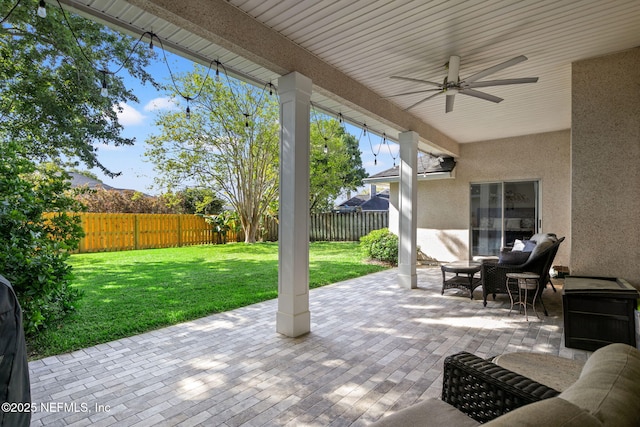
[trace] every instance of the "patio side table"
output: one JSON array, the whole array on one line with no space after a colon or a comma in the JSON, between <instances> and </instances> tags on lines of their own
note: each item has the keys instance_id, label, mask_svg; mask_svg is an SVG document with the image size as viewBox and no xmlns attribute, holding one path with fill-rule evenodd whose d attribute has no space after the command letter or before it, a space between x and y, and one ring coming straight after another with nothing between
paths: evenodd
<instances>
[{"instance_id":1,"label":"patio side table","mask_svg":"<svg viewBox=\"0 0 640 427\"><path fill-rule=\"evenodd\" d=\"M473 292L477 287L481 285L481 279L475 276L476 273L480 272L481 266L481 262L469 261L456 261L451 263L443 264L441 267L443 278L443 282L441 294L444 294L445 289L456 288L469 290L470 295L470 299L473 299ZM446 273L452 273L456 275L447 279Z\"/></svg>"},{"instance_id":2,"label":"patio side table","mask_svg":"<svg viewBox=\"0 0 640 427\"><path fill-rule=\"evenodd\" d=\"M526 320L528 321L527 305L531 305L537 318L539 317L535 307L536 298L537 298L539 290L539 281L540 277L537 273L526 272L522 273L507 273L506 276L507 280L506 287L510 298L511 304L509 315L516 304L517 305L523 307ZM517 302L513 297L510 284L510 280L515 280L517 284L518 294ZM534 291L532 301L530 304L528 301L529 291Z\"/></svg>"}]
</instances>

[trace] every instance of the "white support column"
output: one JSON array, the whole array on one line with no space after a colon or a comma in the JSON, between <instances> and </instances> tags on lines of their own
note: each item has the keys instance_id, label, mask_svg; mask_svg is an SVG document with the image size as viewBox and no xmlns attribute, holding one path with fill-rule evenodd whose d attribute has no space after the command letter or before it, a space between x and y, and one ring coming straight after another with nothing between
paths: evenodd
<instances>
[{"instance_id":1,"label":"white support column","mask_svg":"<svg viewBox=\"0 0 640 427\"><path fill-rule=\"evenodd\" d=\"M400 286L407 288L417 288L416 264L417 260L417 223L417 159L418 133L411 131L399 133L400 157L400 165L399 172L400 176L399 193L399 273L398 277Z\"/></svg>"},{"instance_id":2,"label":"white support column","mask_svg":"<svg viewBox=\"0 0 640 427\"><path fill-rule=\"evenodd\" d=\"M309 186L310 120L310 99L312 88L311 80L295 71L278 79L278 88L280 104L280 190L279 213L279 266L278 309L276 321L276 331L290 337L296 337L310 332L309 291Z\"/></svg>"}]
</instances>

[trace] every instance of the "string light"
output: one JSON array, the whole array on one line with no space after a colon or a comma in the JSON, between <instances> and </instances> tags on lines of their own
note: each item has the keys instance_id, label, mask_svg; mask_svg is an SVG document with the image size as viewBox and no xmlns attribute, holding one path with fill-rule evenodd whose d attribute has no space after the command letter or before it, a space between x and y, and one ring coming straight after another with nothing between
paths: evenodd
<instances>
[{"instance_id":1,"label":"string light","mask_svg":"<svg viewBox=\"0 0 640 427\"><path fill-rule=\"evenodd\" d=\"M391 146L392 145L386 143L386 141L383 143L386 144L388 149L389 153L392 158L393 162L393 166L395 169L396 165L396 160L398 156L397 152L395 156L394 155L392 151Z\"/></svg>"},{"instance_id":2,"label":"string light","mask_svg":"<svg viewBox=\"0 0 640 427\"><path fill-rule=\"evenodd\" d=\"M46 4L44 0L40 0L39 3L39 5L37 11L37 15L41 18L46 18L47 14L46 9Z\"/></svg>"},{"instance_id":3,"label":"string light","mask_svg":"<svg viewBox=\"0 0 640 427\"><path fill-rule=\"evenodd\" d=\"M185 115L187 120L190 120L191 116L191 112L189 102L190 104L191 98L189 97L185 97L185 99L187 103L186 112L185 110Z\"/></svg>"},{"instance_id":4,"label":"string light","mask_svg":"<svg viewBox=\"0 0 640 427\"><path fill-rule=\"evenodd\" d=\"M126 65L131 58L137 46L146 35L150 36L149 45L150 54L154 49L153 37L156 37L162 48L165 63L170 73L174 86L178 92L187 102L187 106L185 112L187 119L190 119L191 112L190 107L190 101L195 100L201 93L210 72L214 61L216 65L215 80L220 82L220 66L225 70L225 76L229 79L225 66L219 60L215 60L210 63L209 69L201 87L196 96L192 97L181 94L176 85L173 74L169 65L161 38L152 32L144 32L133 47L129 55L116 71L112 72L106 69L97 71L102 73L101 86L101 95L105 97L109 96L107 74L118 74ZM79 48L81 53L87 61L93 65L93 61L91 61L85 53L73 29L59 0L57 0L59 6L63 14L65 20ZM46 18L46 4L44 0L39 0L39 4L37 12L38 16ZM269 81L263 89L263 97L267 86L271 97L276 87ZM338 113L337 116L340 125L344 128L345 121L342 113ZM249 113L242 113L245 117L245 127L249 127L249 118L253 115ZM362 126L362 132L361 137L366 135L370 138L367 132L368 128L365 122ZM323 148L324 154L328 153L328 138L324 137L325 143ZM13 10L20 4L21 0L17 0L17 2L7 16L3 18L3 22L7 19ZM380 147L378 147L378 152L373 153L374 157L374 164L377 165L377 157ZM383 145L387 144L387 139L386 134L382 133ZM351 158L356 159L356 155L354 153ZM235 99L238 107L238 100ZM321 132L320 126L318 127Z\"/></svg>"},{"instance_id":5,"label":"string light","mask_svg":"<svg viewBox=\"0 0 640 427\"><path fill-rule=\"evenodd\" d=\"M222 67L229 82L229 87L232 86L224 64L217 60L210 62L208 70L201 87L195 96L189 96L182 94L176 84L173 73L168 62L162 40L158 35L150 31L144 32L136 42L124 61L116 71L109 71L106 67L100 70L86 53L68 18L65 10L60 3L60 0L56 0L57 4L61 11L65 22L73 37L81 54L97 73L101 73L100 90L101 97L109 97L108 82L108 78L107 74L117 75L126 65L131 59L139 44L145 36L149 35L149 53L151 54L154 49L154 37L159 41L162 51L164 61L169 71L176 92L180 95L187 101L186 114L188 120L191 114L190 103L200 96L210 73L214 61L216 65L216 81L220 81L220 67ZM245 126L249 128L249 118L256 113L266 92L266 86L269 86L269 93L271 96L276 88L271 82L267 82L263 88L261 99L257 102L253 113L244 113L245 119ZM37 15L43 18L46 18L46 4L44 0L39 0ZM17 0L7 15L2 20L3 24L22 1L21 0ZM241 109L236 95L232 92L233 96L239 111Z\"/></svg>"},{"instance_id":6,"label":"string light","mask_svg":"<svg viewBox=\"0 0 640 427\"><path fill-rule=\"evenodd\" d=\"M103 73L102 74L101 91L101 96L106 97L109 95L107 81L107 70L103 70L99 72Z\"/></svg>"}]
</instances>

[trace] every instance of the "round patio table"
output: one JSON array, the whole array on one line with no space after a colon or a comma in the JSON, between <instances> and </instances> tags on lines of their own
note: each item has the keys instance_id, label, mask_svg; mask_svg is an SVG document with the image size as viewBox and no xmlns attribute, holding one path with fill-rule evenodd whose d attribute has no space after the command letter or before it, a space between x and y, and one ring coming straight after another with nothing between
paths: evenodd
<instances>
[{"instance_id":1,"label":"round patio table","mask_svg":"<svg viewBox=\"0 0 640 427\"><path fill-rule=\"evenodd\" d=\"M470 299L473 299L473 292L477 287L481 285L481 278L474 276L481 270L481 262L468 261L457 261L441 265L441 269L443 277L443 282L441 294L444 294L445 289L456 288L469 290L470 295ZM451 273L455 274L454 276L447 279L446 274Z\"/></svg>"}]
</instances>

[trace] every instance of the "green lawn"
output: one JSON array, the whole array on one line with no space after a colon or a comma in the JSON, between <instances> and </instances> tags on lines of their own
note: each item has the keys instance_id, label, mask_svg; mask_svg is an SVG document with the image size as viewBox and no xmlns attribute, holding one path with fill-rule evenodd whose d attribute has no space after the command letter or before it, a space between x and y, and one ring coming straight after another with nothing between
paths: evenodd
<instances>
[{"instance_id":1,"label":"green lawn","mask_svg":"<svg viewBox=\"0 0 640 427\"><path fill-rule=\"evenodd\" d=\"M211 314L229 310L277 297L278 271L278 243L261 243L250 245L234 242L233 244L74 255L69 259L75 275L73 285L84 292L76 313L58 328L45 331L36 339L28 343L31 358L36 358L67 352ZM314 288L381 270L386 267L366 263L356 243L346 242L318 243L310 244L310 287Z\"/></svg>"}]
</instances>

